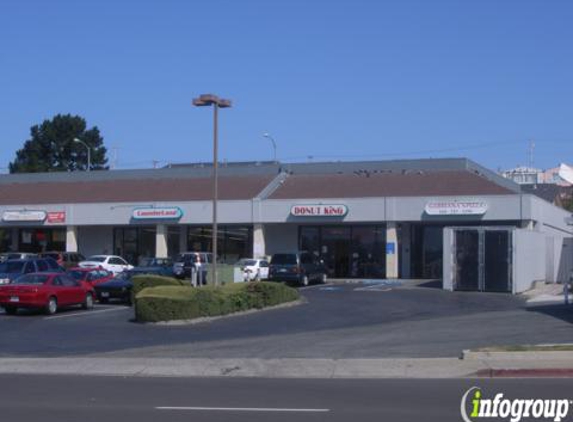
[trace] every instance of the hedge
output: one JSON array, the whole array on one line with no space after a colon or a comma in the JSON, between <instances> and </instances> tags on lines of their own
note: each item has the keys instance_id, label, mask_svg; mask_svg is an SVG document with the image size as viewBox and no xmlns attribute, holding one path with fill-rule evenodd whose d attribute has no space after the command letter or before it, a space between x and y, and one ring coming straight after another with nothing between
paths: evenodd
<instances>
[{"instance_id":1,"label":"hedge","mask_svg":"<svg viewBox=\"0 0 573 422\"><path fill-rule=\"evenodd\" d=\"M181 280L171 277L162 276L153 274L140 274L132 277L132 281L133 285L132 291L134 296L144 289L149 287L164 286L181 286L189 284Z\"/></svg>"},{"instance_id":2,"label":"hedge","mask_svg":"<svg viewBox=\"0 0 573 422\"><path fill-rule=\"evenodd\" d=\"M229 284L221 287L207 286L196 288L185 286L166 286L150 287L136 294L135 307L136 320L142 322L154 322L176 320L188 320L201 317L219 316L250 309L257 309L297 300L299 296L298 291L283 284L266 282L252 282L246 283Z\"/></svg>"}]
</instances>

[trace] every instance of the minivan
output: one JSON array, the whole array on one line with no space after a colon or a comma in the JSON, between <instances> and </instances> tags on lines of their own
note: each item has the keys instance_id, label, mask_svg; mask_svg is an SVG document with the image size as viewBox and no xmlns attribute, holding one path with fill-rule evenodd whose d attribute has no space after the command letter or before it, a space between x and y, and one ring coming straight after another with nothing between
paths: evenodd
<instances>
[{"instance_id":1,"label":"minivan","mask_svg":"<svg viewBox=\"0 0 573 422\"><path fill-rule=\"evenodd\" d=\"M309 285L309 283L313 281L325 283L327 279L327 273L326 268L322 260L310 253L306 252L297 252L295 253L277 253L272 256L269 271L269 279L273 281L279 281L290 282L305 286Z\"/></svg>"}]
</instances>

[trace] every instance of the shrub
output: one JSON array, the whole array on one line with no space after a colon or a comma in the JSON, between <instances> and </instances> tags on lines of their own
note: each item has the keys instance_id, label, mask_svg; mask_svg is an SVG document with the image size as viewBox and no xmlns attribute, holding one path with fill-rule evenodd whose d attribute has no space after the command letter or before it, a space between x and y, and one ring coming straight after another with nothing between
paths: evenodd
<instances>
[{"instance_id":1,"label":"shrub","mask_svg":"<svg viewBox=\"0 0 573 422\"><path fill-rule=\"evenodd\" d=\"M250 309L259 309L299 299L298 291L282 284L265 282L244 283L231 284L220 287L208 286L196 288L188 286L165 286L149 287L137 294L135 303L136 320L143 322L153 322L175 320L186 320L202 317L217 316Z\"/></svg>"},{"instance_id":2,"label":"shrub","mask_svg":"<svg viewBox=\"0 0 573 422\"><path fill-rule=\"evenodd\" d=\"M153 274L142 274L140 275L135 275L132 279L133 286L132 291L134 296L144 289L148 287L165 286L182 286L186 284L182 281L171 277L162 276Z\"/></svg>"}]
</instances>

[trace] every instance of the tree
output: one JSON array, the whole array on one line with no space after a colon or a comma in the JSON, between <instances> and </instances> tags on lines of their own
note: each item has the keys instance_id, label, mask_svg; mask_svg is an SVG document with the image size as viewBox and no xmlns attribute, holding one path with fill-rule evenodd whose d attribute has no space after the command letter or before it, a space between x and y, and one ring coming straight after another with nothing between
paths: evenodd
<instances>
[{"instance_id":1,"label":"tree","mask_svg":"<svg viewBox=\"0 0 573 422\"><path fill-rule=\"evenodd\" d=\"M77 138L90 147L91 157L91 170L107 169L106 149L103 144L103 140L97 127L86 130L87 126L85 119L79 116L57 114L52 120L46 120L40 125L32 126L30 132L31 138L26 141L22 149L17 151L15 160L9 164L10 173L65 171L87 170L87 148L82 144L73 140Z\"/></svg>"}]
</instances>

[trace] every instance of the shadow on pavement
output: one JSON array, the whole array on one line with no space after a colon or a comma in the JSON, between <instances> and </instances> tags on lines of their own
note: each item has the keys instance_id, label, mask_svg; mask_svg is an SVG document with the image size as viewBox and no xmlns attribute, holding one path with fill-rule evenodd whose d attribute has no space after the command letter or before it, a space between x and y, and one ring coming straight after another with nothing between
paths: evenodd
<instances>
[{"instance_id":1,"label":"shadow on pavement","mask_svg":"<svg viewBox=\"0 0 573 422\"><path fill-rule=\"evenodd\" d=\"M531 305L527 307L527 311L539 313L559 319L560 319L568 323L573 323L573 305L557 304L545 304L543 305Z\"/></svg>"}]
</instances>

